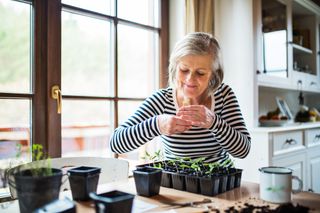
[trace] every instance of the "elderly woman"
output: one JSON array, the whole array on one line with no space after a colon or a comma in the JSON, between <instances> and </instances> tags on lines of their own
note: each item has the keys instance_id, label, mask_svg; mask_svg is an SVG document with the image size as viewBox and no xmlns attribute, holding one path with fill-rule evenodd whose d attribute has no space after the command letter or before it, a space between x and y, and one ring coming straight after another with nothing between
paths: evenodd
<instances>
[{"instance_id":1,"label":"elderly woman","mask_svg":"<svg viewBox=\"0 0 320 213\"><path fill-rule=\"evenodd\" d=\"M170 57L169 72L169 87L155 92L151 97L147 98L131 117L115 130L110 140L111 150L119 154L131 151L151 140L155 137L160 136L163 143L164 152L166 159L172 159L178 157L190 157L191 159L204 157L206 162L222 162L228 159L230 154L235 157L242 158L246 157L250 149L250 137L245 125L235 94L230 87L222 82L223 78L223 71L221 63L221 56L219 44L215 38L210 34L198 32L199 33L190 33L177 43Z\"/></svg>"}]
</instances>

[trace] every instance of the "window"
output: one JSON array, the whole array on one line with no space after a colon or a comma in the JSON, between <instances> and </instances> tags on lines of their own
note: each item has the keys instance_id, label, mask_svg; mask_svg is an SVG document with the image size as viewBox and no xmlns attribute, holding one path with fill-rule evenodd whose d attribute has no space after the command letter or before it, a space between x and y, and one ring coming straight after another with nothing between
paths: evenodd
<instances>
[{"instance_id":1,"label":"window","mask_svg":"<svg viewBox=\"0 0 320 213\"><path fill-rule=\"evenodd\" d=\"M95 154L102 156L111 155L106 152L110 135L114 128L119 124L148 96L159 87L159 65L160 9L160 1L154 0L128 1L129 0L108 1L107 5L100 1L88 2L82 1L62 0L62 66L61 70L62 90L62 155L67 156Z\"/></svg>"},{"instance_id":2,"label":"window","mask_svg":"<svg viewBox=\"0 0 320 213\"><path fill-rule=\"evenodd\" d=\"M107 143L111 133L147 96L160 87L165 86L168 55L168 0L142 0L137 1L123 0L63 0L59 1L27 0L0 0L0 110L0 170L5 163L15 160L21 146L25 161L30 161L29 147L33 143L42 144L51 157L88 155L111 156ZM62 95L62 103L61 114L57 113L58 103L51 96L52 86L58 86Z\"/></svg>"},{"instance_id":3,"label":"window","mask_svg":"<svg viewBox=\"0 0 320 213\"><path fill-rule=\"evenodd\" d=\"M1 0L0 3L0 89L0 175L0 197L8 192L8 188L2 188L7 186L4 177L5 168L22 162L26 162L31 160L28 152L27 152L31 137L30 131L31 129L31 105L33 101L33 93L32 89L33 85L31 80L32 72L31 63L32 57L31 38L32 36L30 19L32 14L31 4L27 2L18 2L6 0Z\"/></svg>"}]
</instances>

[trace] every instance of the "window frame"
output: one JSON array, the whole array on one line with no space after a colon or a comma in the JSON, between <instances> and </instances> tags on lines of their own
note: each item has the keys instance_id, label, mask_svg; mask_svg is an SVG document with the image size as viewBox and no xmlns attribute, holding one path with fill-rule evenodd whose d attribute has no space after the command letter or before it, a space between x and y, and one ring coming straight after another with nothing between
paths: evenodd
<instances>
[{"instance_id":1,"label":"window frame","mask_svg":"<svg viewBox=\"0 0 320 213\"><path fill-rule=\"evenodd\" d=\"M31 126L31 143L42 144L45 151L50 157L61 157L62 152L61 123L61 114L57 114L57 101L51 98L51 89L53 85L58 85L61 89L61 14L62 10L80 11L84 13L89 11L71 6L62 5L61 0L52 0L48 1L38 0L12 0L31 4L33 9L32 14L32 35L32 74L31 78L32 85L31 92L26 94L16 93L0 93L0 98L26 98L32 101ZM157 30L159 37L159 77L159 88L167 86L167 74L169 47L169 0L160 0L160 26L157 28L121 19L114 16L109 16L94 12L90 12L90 16L105 16L105 18L114 19L114 24L123 23L146 29ZM118 79L117 72L118 68L117 61L117 42L114 45L114 89L115 93L113 97L76 96L66 95L62 99L105 100L109 100L114 102L114 127L118 127L118 101L142 101L142 98L133 98L119 97L117 93L117 86ZM114 35L117 39L117 28L115 27Z\"/></svg>"}]
</instances>

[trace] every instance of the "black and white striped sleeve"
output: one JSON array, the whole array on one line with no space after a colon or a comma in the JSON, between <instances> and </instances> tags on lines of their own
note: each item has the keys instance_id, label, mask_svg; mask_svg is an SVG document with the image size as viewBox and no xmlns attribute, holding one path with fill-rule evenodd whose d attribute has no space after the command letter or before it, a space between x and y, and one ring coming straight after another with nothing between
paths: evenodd
<instances>
[{"instance_id":1,"label":"black and white striped sleeve","mask_svg":"<svg viewBox=\"0 0 320 213\"><path fill-rule=\"evenodd\" d=\"M163 113L165 101L165 97L161 90L160 90L144 101L132 116L129 117L122 125L115 129L109 141L111 150L114 152L119 154L131 151L139 147L147 142L151 140L155 137L160 135L160 131L157 122L157 116Z\"/></svg>"},{"instance_id":2,"label":"black and white striped sleeve","mask_svg":"<svg viewBox=\"0 0 320 213\"><path fill-rule=\"evenodd\" d=\"M248 131L245 125L241 111L238 102L234 93L230 87L226 86L221 92L223 93L223 104L220 116L216 114L213 124L210 129L215 135L216 139L223 149L230 153L233 157L243 158L247 156L249 152L251 145L251 139Z\"/></svg>"}]
</instances>

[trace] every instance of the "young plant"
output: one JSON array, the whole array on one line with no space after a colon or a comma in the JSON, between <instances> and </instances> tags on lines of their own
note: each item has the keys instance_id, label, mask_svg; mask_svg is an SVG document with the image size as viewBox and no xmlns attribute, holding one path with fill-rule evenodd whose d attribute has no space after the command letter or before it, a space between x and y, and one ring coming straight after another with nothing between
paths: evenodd
<instances>
[{"instance_id":1,"label":"young plant","mask_svg":"<svg viewBox=\"0 0 320 213\"><path fill-rule=\"evenodd\" d=\"M51 159L47 156L44 154L42 145L38 144L33 144L31 150L32 148L32 159L34 160L30 165L30 169L32 176L48 176L52 175Z\"/></svg>"},{"instance_id":2,"label":"young plant","mask_svg":"<svg viewBox=\"0 0 320 213\"><path fill-rule=\"evenodd\" d=\"M191 160L190 158L186 158L176 157L175 160L175 165L177 172L181 172L188 168L190 168L190 166L186 163Z\"/></svg>"},{"instance_id":3,"label":"young plant","mask_svg":"<svg viewBox=\"0 0 320 213\"><path fill-rule=\"evenodd\" d=\"M160 149L154 153L154 156L153 167L162 169L163 167L162 163L160 162L164 162L165 163L164 159L163 161L164 157Z\"/></svg>"},{"instance_id":4,"label":"young plant","mask_svg":"<svg viewBox=\"0 0 320 213\"><path fill-rule=\"evenodd\" d=\"M202 175L204 171L203 170L203 163L205 159L206 158L202 157L200 158L196 158L198 159L191 160L191 165L190 167L194 170L197 175Z\"/></svg>"},{"instance_id":5,"label":"young plant","mask_svg":"<svg viewBox=\"0 0 320 213\"><path fill-rule=\"evenodd\" d=\"M207 175L211 175L216 172L217 172L217 171L219 168L220 164L217 162L212 163L206 164L206 165L208 168L205 173Z\"/></svg>"},{"instance_id":6,"label":"young plant","mask_svg":"<svg viewBox=\"0 0 320 213\"><path fill-rule=\"evenodd\" d=\"M152 167L157 168L163 169L161 168L163 167L161 162L163 161L163 155L161 151L162 150L157 150L159 151L156 151L152 156L149 152L145 151L145 156L141 158L149 162L151 162L152 166Z\"/></svg>"},{"instance_id":7,"label":"young plant","mask_svg":"<svg viewBox=\"0 0 320 213\"><path fill-rule=\"evenodd\" d=\"M228 173L230 168L234 168L234 161L229 158L228 159L224 161L221 165L221 167L227 171Z\"/></svg>"}]
</instances>

